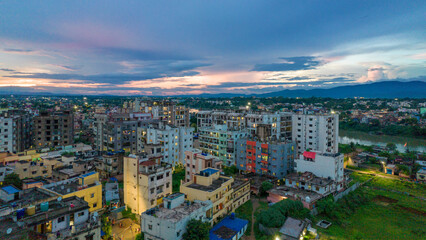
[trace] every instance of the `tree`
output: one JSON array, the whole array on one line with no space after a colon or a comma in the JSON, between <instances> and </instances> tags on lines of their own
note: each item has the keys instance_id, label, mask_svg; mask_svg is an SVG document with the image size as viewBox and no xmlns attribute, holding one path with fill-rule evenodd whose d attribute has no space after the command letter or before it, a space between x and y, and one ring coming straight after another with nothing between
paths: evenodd
<instances>
[{"instance_id":1,"label":"tree","mask_svg":"<svg viewBox=\"0 0 426 240\"><path fill-rule=\"evenodd\" d=\"M400 172L406 175L410 175L410 168L408 166L404 165L398 165L398 168Z\"/></svg>"},{"instance_id":2,"label":"tree","mask_svg":"<svg viewBox=\"0 0 426 240\"><path fill-rule=\"evenodd\" d=\"M260 195L266 195L266 192L273 188L273 184L272 183L268 181L263 181L265 182L262 182L260 189Z\"/></svg>"},{"instance_id":3,"label":"tree","mask_svg":"<svg viewBox=\"0 0 426 240\"><path fill-rule=\"evenodd\" d=\"M392 151L396 150L396 144L394 143L387 143L386 148Z\"/></svg>"},{"instance_id":4,"label":"tree","mask_svg":"<svg viewBox=\"0 0 426 240\"><path fill-rule=\"evenodd\" d=\"M101 219L102 226L102 230L105 234L105 238L108 239L110 239L112 234L112 229L111 222L110 222L108 217L105 215L103 215Z\"/></svg>"},{"instance_id":5,"label":"tree","mask_svg":"<svg viewBox=\"0 0 426 240\"><path fill-rule=\"evenodd\" d=\"M191 219L188 223L186 227L186 231L183 236L183 239L188 240L208 240L209 238L210 223L208 222L204 222L201 220Z\"/></svg>"},{"instance_id":6,"label":"tree","mask_svg":"<svg viewBox=\"0 0 426 240\"><path fill-rule=\"evenodd\" d=\"M135 240L144 240L144 233L138 233L135 238Z\"/></svg>"},{"instance_id":7,"label":"tree","mask_svg":"<svg viewBox=\"0 0 426 240\"><path fill-rule=\"evenodd\" d=\"M180 191L180 187L181 181L182 180L185 178L185 168L181 165L177 165L174 170L172 176L172 191L174 192L178 192Z\"/></svg>"},{"instance_id":8,"label":"tree","mask_svg":"<svg viewBox=\"0 0 426 240\"><path fill-rule=\"evenodd\" d=\"M228 167L227 166L223 166L223 171L226 176L230 176L235 175L238 171L237 167L234 165L232 165Z\"/></svg>"},{"instance_id":9,"label":"tree","mask_svg":"<svg viewBox=\"0 0 426 240\"><path fill-rule=\"evenodd\" d=\"M22 189L22 181L19 177L19 175L15 173L11 173L11 174L5 176L4 183L4 185L13 185L18 188L21 189Z\"/></svg>"}]
</instances>

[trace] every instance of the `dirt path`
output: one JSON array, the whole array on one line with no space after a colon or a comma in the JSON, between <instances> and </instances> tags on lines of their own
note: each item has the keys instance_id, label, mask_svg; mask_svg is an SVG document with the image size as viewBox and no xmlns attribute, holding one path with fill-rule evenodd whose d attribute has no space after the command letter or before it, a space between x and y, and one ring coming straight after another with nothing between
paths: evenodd
<instances>
[{"instance_id":1,"label":"dirt path","mask_svg":"<svg viewBox=\"0 0 426 240\"><path fill-rule=\"evenodd\" d=\"M251 232L250 236L244 236L244 239L247 240L255 240L254 227L255 222L255 218L254 214L257 209L260 205L259 203L259 199L254 197L255 198L251 198L252 203L253 207L252 216L252 223Z\"/></svg>"}]
</instances>

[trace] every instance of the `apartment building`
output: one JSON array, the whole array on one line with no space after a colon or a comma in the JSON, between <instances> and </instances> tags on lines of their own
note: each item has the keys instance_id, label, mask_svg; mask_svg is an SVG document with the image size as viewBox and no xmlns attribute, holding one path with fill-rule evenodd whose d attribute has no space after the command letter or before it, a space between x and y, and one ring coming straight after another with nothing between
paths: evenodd
<instances>
[{"instance_id":1,"label":"apartment building","mask_svg":"<svg viewBox=\"0 0 426 240\"><path fill-rule=\"evenodd\" d=\"M200 201L196 200L192 202L185 201L185 195L181 193L175 193L163 198L163 206L158 208L153 208L146 211L141 215L141 231L144 232L145 239L159 240L166 239L174 239L178 240L183 239L183 236L186 231L187 224L191 219L195 219L210 222L212 221L212 208L213 206L211 201Z\"/></svg>"},{"instance_id":2,"label":"apartment building","mask_svg":"<svg viewBox=\"0 0 426 240\"><path fill-rule=\"evenodd\" d=\"M169 125L167 125L162 128L155 128L151 127L147 129L146 140L146 144L158 144L162 145L162 149L163 161L170 164L174 166L177 164L185 164L185 151L193 149L193 133L194 129L191 127L176 127Z\"/></svg>"},{"instance_id":3,"label":"apartment building","mask_svg":"<svg viewBox=\"0 0 426 240\"><path fill-rule=\"evenodd\" d=\"M204 169L209 168L221 169L222 163L223 162L219 160L219 158L202 152L201 150L197 149L191 149L193 150L185 151L185 181L188 182L192 180L194 175Z\"/></svg>"},{"instance_id":4,"label":"apartment building","mask_svg":"<svg viewBox=\"0 0 426 240\"><path fill-rule=\"evenodd\" d=\"M230 129L242 129L246 128L246 126L245 113L230 112L216 111L199 111L197 114L197 127L200 128L211 128L215 126L213 125L225 125Z\"/></svg>"},{"instance_id":5,"label":"apartment building","mask_svg":"<svg viewBox=\"0 0 426 240\"><path fill-rule=\"evenodd\" d=\"M76 177L61 181L51 183L43 186L42 188L62 196L62 198L66 198L74 196L84 199L88 204L90 208L90 212L96 211L102 208L102 185L99 181L99 174L96 172L90 172Z\"/></svg>"},{"instance_id":6,"label":"apartment building","mask_svg":"<svg viewBox=\"0 0 426 240\"><path fill-rule=\"evenodd\" d=\"M123 151L135 154L141 152L138 148L138 128L147 128L149 124L153 122L151 114L143 113L116 113L112 114L95 114L95 142L97 151L112 152Z\"/></svg>"},{"instance_id":7,"label":"apartment building","mask_svg":"<svg viewBox=\"0 0 426 240\"><path fill-rule=\"evenodd\" d=\"M123 174L123 169L124 151L120 151L122 152L108 152L102 155L102 157L97 161L101 164L98 164L98 171L101 172L104 177L109 177Z\"/></svg>"},{"instance_id":8,"label":"apartment building","mask_svg":"<svg viewBox=\"0 0 426 240\"><path fill-rule=\"evenodd\" d=\"M64 111L52 112L42 111L39 116L34 117L34 144L36 148L43 148L60 146L64 146L73 144L74 140L74 131L73 129L74 125L73 121L74 121L73 115L71 111Z\"/></svg>"},{"instance_id":9,"label":"apartment building","mask_svg":"<svg viewBox=\"0 0 426 240\"><path fill-rule=\"evenodd\" d=\"M89 207L87 202L75 196L72 197L48 201L30 206L25 209L19 209L8 215L0 217L0 239L68 239L85 240L89 239L96 240L101 240L101 226L99 216L89 214Z\"/></svg>"},{"instance_id":10,"label":"apartment building","mask_svg":"<svg viewBox=\"0 0 426 240\"><path fill-rule=\"evenodd\" d=\"M21 152L25 150L30 148L32 143L32 116L28 112L19 110L8 110L0 112L0 151L14 153Z\"/></svg>"},{"instance_id":11,"label":"apartment building","mask_svg":"<svg viewBox=\"0 0 426 240\"><path fill-rule=\"evenodd\" d=\"M221 176L219 170L211 168L207 168L194 175L194 179L189 182L181 185L180 191L186 195L187 200L192 201L196 200L205 201L210 200L213 204L213 222L216 223L219 217L223 217L229 213L233 211L233 202L232 195L233 191L232 184L234 181L234 179L230 177Z\"/></svg>"},{"instance_id":12,"label":"apartment building","mask_svg":"<svg viewBox=\"0 0 426 240\"><path fill-rule=\"evenodd\" d=\"M292 142L285 142L269 141L265 142L246 139L238 139L236 146L236 165L239 170L249 173L249 172L278 178L282 178L294 169L294 160L297 156L296 144Z\"/></svg>"},{"instance_id":13,"label":"apartment building","mask_svg":"<svg viewBox=\"0 0 426 240\"><path fill-rule=\"evenodd\" d=\"M336 114L294 114L292 117L292 139L297 143L298 147L298 153L300 154L309 149L310 150L323 152L336 153L338 152L339 121L339 116Z\"/></svg>"},{"instance_id":14,"label":"apartment building","mask_svg":"<svg viewBox=\"0 0 426 240\"><path fill-rule=\"evenodd\" d=\"M150 157L146 154L141 154L137 155L130 155L124 158L124 168L123 166L124 174L124 202L126 206L132 210L132 212L140 215L147 210L156 206L162 203L162 198L172 193L172 165L162 162L161 161L161 157Z\"/></svg>"},{"instance_id":15,"label":"apartment building","mask_svg":"<svg viewBox=\"0 0 426 240\"><path fill-rule=\"evenodd\" d=\"M224 165L229 166L235 164L235 160L236 142L238 139L247 137L247 130L234 130L228 129L227 125L215 125L211 128L199 128L199 135L200 149L205 153L218 157L222 161Z\"/></svg>"},{"instance_id":16,"label":"apartment building","mask_svg":"<svg viewBox=\"0 0 426 240\"><path fill-rule=\"evenodd\" d=\"M212 128L216 125L226 125L228 129L238 130L243 129L247 129L250 136L258 135L258 132L266 129L259 129L258 126L261 125L268 126L268 133L264 133L269 137L271 137L277 140L291 140L291 119L292 113L282 112L270 113L272 112L235 112L213 111L199 111L197 114L197 128Z\"/></svg>"},{"instance_id":17,"label":"apartment building","mask_svg":"<svg viewBox=\"0 0 426 240\"><path fill-rule=\"evenodd\" d=\"M343 166L344 158L343 154L335 153L337 154L327 153L323 153L312 151L308 152L306 150L301 156L300 154L299 159L295 159L295 172L310 172L319 177L333 180L337 185L337 192L345 187L344 164Z\"/></svg>"},{"instance_id":18,"label":"apartment building","mask_svg":"<svg viewBox=\"0 0 426 240\"><path fill-rule=\"evenodd\" d=\"M129 110L133 112L137 112L148 113L152 114L153 119L157 119L161 121L164 125L168 124L173 125L179 127L189 127L190 123L189 114L189 109L182 105L178 105L174 102L170 101L156 101L136 99L136 100L124 103L124 108Z\"/></svg>"},{"instance_id":19,"label":"apartment building","mask_svg":"<svg viewBox=\"0 0 426 240\"><path fill-rule=\"evenodd\" d=\"M21 160L15 163L15 167L14 172L19 175L20 179L33 178L43 177L44 178L48 178L52 177L52 173L53 169L63 166L62 162L56 159L38 159L40 160L35 160L29 161L25 160Z\"/></svg>"},{"instance_id":20,"label":"apartment building","mask_svg":"<svg viewBox=\"0 0 426 240\"><path fill-rule=\"evenodd\" d=\"M232 196L233 203L232 205L232 209L235 210L246 202L250 200L250 181L247 179L234 179L234 181L232 184L233 191Z\"/></svg>"}]
</instances>

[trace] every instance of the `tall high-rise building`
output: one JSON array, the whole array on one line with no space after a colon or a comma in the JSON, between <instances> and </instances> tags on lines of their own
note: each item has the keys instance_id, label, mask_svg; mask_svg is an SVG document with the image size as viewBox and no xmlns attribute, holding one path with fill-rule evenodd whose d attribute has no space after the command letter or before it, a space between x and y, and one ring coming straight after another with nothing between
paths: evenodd
<instances>
[{"instance_id":1,"label":"tall high-rise building","mask_svg":"<svg viewBox=\"0 0 426 240\"><path fill-rule=\"evenodd\" d=\"M62 146L70 145L74 143L74 133L73 129L74 125L73 120L74 122L73 113L67 110L65 111L49 112L45 111L40 113L40 115L34 118L34 139L35 147L38 148Z\"/></svg>"},{"instance_id":2,"label":"tall high-rise building","mask_svg":"<svg viewBox=\"0 0 426 240\"><path fill-rule=\"evenodd\" d=\"M31 147L32 139L32 117L28 112L19 110L8 110L0 113L0 152L10 152L14 153L21 152Z\"/></svg>"},{"instance_id":3,"label":"tall high-rise building","mask_svg":"<svg viewBox=\"0 0 426 240\"><path fill-rule=\"evenodd\" d=\"M336 114L294 114L292 117L292 139L297 143L298 147L298 153L300 154L309 149L310 150L332 153L337 153L338 151L339 120L339 116Z\"/></svg>"},{"instance_id":4,"label":"tall high-rise building","mask_svg":"<svg viewBox=\"0 0 426 240\"><path fill-rule=\"evenodd\" d=\"M162 128L153 128L151 127L147 129L146 138L146 144L158 144L162 145L163 161L170 164L174 166L177 164L185 164L185 151L193 149L193 131L195 130L191 127L176 127L168 125Z\"/></svg>"}]
</instances>

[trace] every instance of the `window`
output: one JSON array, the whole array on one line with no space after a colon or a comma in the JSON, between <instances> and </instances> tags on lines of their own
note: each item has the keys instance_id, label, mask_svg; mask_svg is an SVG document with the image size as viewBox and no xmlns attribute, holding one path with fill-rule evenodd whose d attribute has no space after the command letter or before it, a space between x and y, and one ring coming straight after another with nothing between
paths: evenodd
<instances>
[{"instance_id":1,"label":"window","mask_svg":"<svg viewBox=\"0 0 426 240\"><path fill-rule=\"evenodd\" d=\"M57 220L58 223L60 223L64 221L65 221L65 216L61 216L63 217L59 217Z\"/></svg>"},{"instance_id":2,"label":"window","mask_svg":"<svg viewBox=\"0 0 426 240\"><path fill-rule=\"evenodd\" d=\"M97 207L97 203L94 203L93 206L93 208L96 208Z\"/></svg>"},{"instance_id":3,"label":"window","mask_svg":"<svg viewBox=\"0 0 426 240\"><path fill-rule=\"evenodd\" d=\"M92 193L91 194L91 198L94 198L94 195L96 194Z\"/></svg>"},{"instance_id":4,"label":"window","mask_svg":"<svg viewBox=\"0 0 426 240\"><path fill-rule=\"evenodd\" d=\"M84 216L85 214L84 210L83 212L78 213L78 217Z\"/></svg>"},{"instance_id":5,"label":"window","mask_svg":"<svg viewBox=\"0 0 426 240\"><path fill-rule=\"evenodd\" d=\"M150 223L148 226L149 231L150 230L152 230L152 225Z\"/></svg>"}]
</instances>

